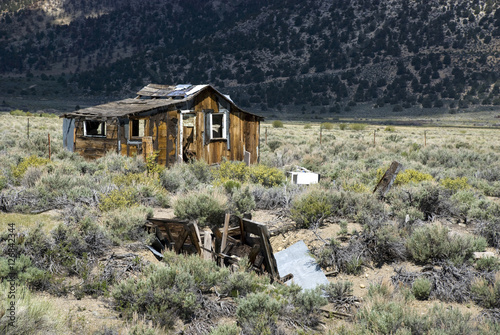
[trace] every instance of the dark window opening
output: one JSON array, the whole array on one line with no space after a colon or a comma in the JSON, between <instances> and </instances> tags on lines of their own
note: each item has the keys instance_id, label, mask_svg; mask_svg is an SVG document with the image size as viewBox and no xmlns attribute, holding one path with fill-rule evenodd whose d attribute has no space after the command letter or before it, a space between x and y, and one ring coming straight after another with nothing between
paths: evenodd
<instances>
[{"instance_id":1,"label":"dark window opening","mask_svg":"<svg viewBox=\"0 0 500 335\"><path fill-rule=\"evenodd\" d=\"M224 114L220 113L221 114L212 114L212 123L211 127L212 127L211 131L212 135L211 138L214 139L221 138L225 138L224 125Z\"/></svg>"},{"instance_id":2,"label":"dark window opening","mask_svg":"<svg viewBox=\"0 0 500 335\"><path fill-rule=\"evenodd\" d=\"M144 136L145 128L145 120L131 120L131 137L142 137Z\"/></svg>"},{"instance_id":3,"label":"dark window opening","mask_svg":"<svg viewBox=\"0 0 500 335\"><path fill-rule=\"evenodd\" d=\"M106 136L106 123L102 121L84 121L84 136Z\"/></svg>"}]
</instances>

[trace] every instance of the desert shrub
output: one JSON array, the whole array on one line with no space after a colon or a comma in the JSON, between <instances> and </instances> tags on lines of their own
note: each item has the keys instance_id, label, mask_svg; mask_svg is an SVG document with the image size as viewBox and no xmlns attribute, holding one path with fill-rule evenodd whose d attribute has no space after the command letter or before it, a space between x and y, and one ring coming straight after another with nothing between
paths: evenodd
<instances>
[{"instance_id":1,"label":"desert shrub","mask_svg":"<svg viewBox=\"0 0 500 335\"><path fill-rule=\"evenodd\" d=\"M37 167L45 165L49 163L51 161L48 159L44 158L33 155L23 159L22 161L12 168L12 175L17 179L18 179L22 178L25 173L28 169L30 167Z\"/></svg>"},{"instance_id":2,"label":"desert shrub","mask_svg":"<svg viewBox=\"0 0 500 335\"><path fill-rule=\"evenodd\" d=\"M233 194L236 190L241 188L241 183L237 181L233 180L227 180L223 185L223 186L225 190L228 194Z\"/></svg>"},{"instance_id":3,"label":"desert shrub","mask_svg":"<svg viewBox=\"0 0 500 335\"><path fill-rule=\"evenodd\" d=\"M20 184L25 187L30 188L35 187L36 182L40 179L43 173L43 170L39 167L30 166L25 172L23 176L22 177Z\"/></svg>"},{"instance_id":4,"label":"desert shrub","mask_svg":"<svg viewBox=\"0 0 500 335\"><path fill-rule=\"evenodd\" d=\"M338 125L340 130L344 130L347 129L348 125L344 123L341 123Z\"/></svg>"},{"instance_id":5,"label":"desert shrub","mask_svg":"<svg viewBox=\"0 0 500 335\"><path fill-rule=\"evenodd\" d=\"M304 129L311 129L312 127L313 126L309 123L308 123L304 125Z\"/></svg>"},{"instance_id":6,"label":"desert shrub","mask_svg":"<svg viewBox=\"0 0 500 335\"><path fill-rule=\"evenodd\" d=\"M152 210L142 206L135 207L126 207L114 209L109 211L103 215L102 220L107 229L113 237L114 241L120 245L122 240L129 240L134 241L143 238L145 235L144 225L146 222L147 218L152 216Z\"/></svg>"},{"instance_id":7,"label":"desert shrub","mask_svg":"<svg viewBox=\"0 0 500 335\"><path fill-rule=\"evenodd\" d=\"M431 291L432 285L430 281L427 278L423 277L418 277L413 283L412 288L412 292L416 299L421 300L427 300L429 297Z\"/></svg>"},{"instance_id":8,"label":"desert shrub","mask_svg":"<svg viewBox=\"0 0 500 335\"><path fill-rule=\"evenodd\" d=\"M450 260L456 264L461 264L471 258L474 252L479 251L484 251L487 245L486 240L482 237L454 235L450 235L448 229L439 225L428 225L415 229L407 241L407 247L410 254L416 261L424 263L434 260Z\"/></svg>"},{"instance_id":9,"label":"desert shrub","mask_svg":"<svg viewBox=\"0 0 500 335\"><path fill-rule=\"evenodd\" d=\"M279 120L276 120L272 122L273 129L274 128L283 128L284 126L283 122Z\"/></svg>"},{"instance_id":10,"label":"desert shrub","mask_svg":"<svg viewBox=\"0 0 500 335\"><path fill-rule=\"evenodd\" d=\"M500 270L500 261L498 258L494 257L486 257L484 258L480 258L476 260L476 262L475 266L478 271L484 271L489 272L496 271Z\"/></svg>"},{"instance_id":11,"label":"desert shrub","mask_svg":"<svg viewBox=\"0 0 500 335\"><path fill-rule=\"evenodd\" d=\"M14 110L10 111L10 115L15 116L26 116L27 113L19 109Z\"/></svg>"},{"instance_id":12,"label":"desert shrub","mask_svg":"<svg viewBox=\"0 0 500 335\"><path fill-rule=\"evenodd\" d=\"M239 335L241 332L241 328L238 327L237 324L233 323L231 324L223 324L219 325L211 330L209 334L210 335Z\"/></svg>"},{"instance_id":13,"label":"desert shrub","mask_svg":"<svg viewBox=\"0 0 500 335\"><path fill-rule=\"evenodd\" d=\"M227 204L227 198L216 191L202 191L200 192L191 192L177 199L174 204L174 214L181 219L196 220L200 226L210 225L215 226L219 225L223 222Z\"/></svg>"},{"instance_id":14,"label":"desert shrub","mask_svg":"<svg viewBox=\"0 0 500 335\"><path fill-rule=\"evenodd\" d=\"M500 280L496 279L493 284L489 282L485 278L479 279L472 283L471 287L471 291L474 301L479 305L483 307L488 309L495 308L500 308Z\"/></svg>"},{"instance_id":15,"label":"desert shrub","mask_svg":"<svg viewBox=\"0 0 500 335\"><path fill-rule=\"evenodd\" d=\"M277 140L273 140L268 142L268 145L271 151L273 152L282 145L282 142Z\"/></svg>"},{"instance_id":16,"label":"desert shrub","mask_svg":"<svg viewBox=\"0 0 500 335\"><path fill-rule=\"evenodd\" d=\"M229 206L230 211L236 215L240 217L247 213L251 213L255 208L256 204L253 195L247 185L246 187L242 189L238 188L234 191L230 197Z\"/></svg>"},{"instance_id":17,"label":"desert shrub","mask_svg":"<svg viewBox=\"0 0 500 335\"><path fill-rule=\"evenodd\" d=\"M353 274L355 275L361 273L363 265L367 258L364 251L366 248L362 247L362 242L358 240L352 240L346 247L342 247L338 241L332 239L324 246L316 252L316 257L320 266L324 268L329 268L348 274Z\"/></svg>"},{"instance_id":18,"label":"desert shrub","mask_svg":"<svg viewBox=\"0 0 500 335\"><path fill-rule=\"evenodd\" d=\"M101 211L106 212L118 209L123 209L131 207L138 206L140 200L138 191L135 187L129 186L127 187L123 187L120 189L116 189L112 190L109 194L105 194L101 195L99 207Z\"/></svg>"},{"instance_id":19,"label":"desert shrub","mask_svg":"<svg viewBox=\"0 0 500 335\"><path fill-rule=\"evenodd\" d=\"M319 225L321 225L324 219L328 217L332 212L332 205L328 194L319 190L314 190L299 196L292 202L291 217L299 226L308 227Z\"/></svg>"},{"instance_id":20,"label":"desert shrub","mask_svg":"<svg viewBox=\"0 0 500 335\"><path fill-rule=\"evenodd\" d=\"M65 318L57 312L53 305L48 302L46 298L34 297L30 291L23 285L17 287L15 295L15 315L14 327L9 326L10 316L11 301L14 301L9 296L10 286L3 282L0 286L0 313L3 317L0 318L0 333L7 335L31 335L54 334L67 334L72 332L67 328Z\"/></svg>"},{"instance_id":21,"label":"desert shrub","mask_svg":"<svg viewBox=\"0 0 500 335\"><path fill-rule=\"evenodd\" d=\"M471 186L468 184L468 180L467 177L463 177L451 178L447 177L440 182L442 186L449 190L456 191L468 189Z\"/></svg>"},{"instance_id":22,"label":"desert shrub","mask_svg":"<svg viewBox=\"0 0 500 335\"><path fill-rule=\"evenodd\" d=\"M255 200L257 209L267 209L288 208L291 200L299 193L303 192L302 188L298 185L290 185L267 188L260 185L253 185L251 189Z\"/></svg>"},{"instance_id":23,"label":"desert shrub","mask_svg":"<svg viewBox=\"0 0 500 335\"><path fill-rule=\"evenodd\" d=\"M344 182L342 183L342 187L345 191L349 192L362 193L370 192L370 191L364 184L357 182L353 181L355 182Z\"/></svg>"},{"instance_id":24,"label":"desert shrub","mask_svg":"<svg viewBox=\"0 0 500 335\"><path fill-rule=\"evenodd\" d=\"M328 130L332 130L333 128L333 124L329 122L324 122L322 123L321 123L320 127L323 129Z\"/></svg>"},{"instance_id":25,"label":"desert shrub","mask_svg":"<svg viewBox=\"0 0 500 335\"><path fill-rule=\"evenodd\" d=\"M164 262L159 265L151 265L143 271L145 277L133 278L122 281L113 289L112 294L116 304L115 308L121 312L126 318L130 319L136 313L152 321L153 325L171 328L179 317L186 321L190 321L196 310L202 306L203 294L209 292L216 284L224 281L229 274L228 269L218 267L214 262L205 260L196 255L191 256L177 255L172 252L166 252Z\"/></svg>"},{"instance_id":26,"label":"desert shrub","mask_svg":"<svg viewBox=\"0 0 500 335\"><path fill-rule=\"evenodd\" d=\"M25 255L21 254L15 261L13 267L9 266L7 258L0 258L0 281L10 282L12 279L19 283L23 284L34 290L44 290L50 287L53 277L48 271L42 270L34 266L33 265L31 259Z\"/></svg>"},{"instance_id":27,"label":"desert shrub","mask_svg":"<svg viewBox=\"0 0 500 335\"><path fill-rule=\"evenodd\" d=\"M250 168L243 162L239 162L223 161L218 168L213 170L213 176L215 185L220 185L224 183L229 180L233 180L238 181L243 183L247 181L249 173Z\"/></svg>"},{"instance_id":28,"label":"desert shrub","mask_svg":"<svg viewBox=\"0 0 500 335\"><path fill-rule=\"evenodd\" d=\"M285 176L283 172L279 169L274 167L269 167L260 163L259 165L254 165L249 168L249 180L253 183L262 185L266 187L273 187L282 185L285 181Z\"/></svg>"},{"instance_id":29,"label":"desert shrub","mask_svg":"<svg viewBox=\"0 0 500 335\"><path fill-rule=\"evenodd\" d=\"M351 130L360 131L365 129L367 125L366 124L358 123L352 123L354 124L350 124L349 127Z\"/></svg>"},{"instance_id":30,"label":"desert shrub","mask_svg":"<svg viewBox=\"0 0 500 335\"><path fill-rule=\"evenodd\" d=\"M389 132L394 132L396 128L393 126L386 126L384 129L384 131Z\"/></svg>"},{"instance_id":31,"label":"desert shrub","mask_svg":"<svg viewBox=\"0 0 500 335\"><path fill-rule=\"evenodd\" d=\"M425 181L432 181L433 177L429 174L424 173L411 169L406 169L398 174L394 182L395 185L402 185L410 183L419 183Z\"/></svg>"},{"instance_id":32,"label":"desert shrub","mask_svg":"<svg viewBox=\"0 0 500 335\"><path fill-rule=\"evenodd\" d=\"M278 300L264 292L248 294L245 298L238 301L238 307L236 313L238 321L242 328L243 332L250 334L273 334L277 328L277 324L279 312L282 306Z\"/></svg>"},{"instance_id":33,"label":"desert shrub","mask_svg":"<svg viewBox=\"0 0 500 335\"><path fill-rule=\"evenodd\" d=\"M159 173L160 182L163 187L170 192L178 192L194 190L203 184L209 184L212 180L212 172L206 162L202 161L195 161L185 164L177 164Z\"/></svg>"},{"instance_id":34,"label":"desert shrub","mask_svg":"<svg viewBox=\"0 0 500 335\"><path fill-rule=\"evenodd\" d=\"M8 184L7 179L4 175L0 175L0 191L4 189L7 185Z\"/></svg>"},{"instance_id":35,"label":"desert shrub","mask_svg":"<svg viewBox=\"0 0 500 335\"><path fill-rule=\"evenodd\" d=\"M142 173L146 171L146 163L141 156L129 157L119 154L113 151L109 151L106 155L96 160L96 164L98 165L98 169L104 173Z\"/></svg>"},{"instance_id":36,"label":"desert shrub","mask_svg":"<svg viewBox=\"0 0 500 335\"><path fill-rule=\"evenodd\" d=\"M268 278L263 276L259 276L253 271L247 270L248 264L248 259L244 258L239 263L239 267L238 271L234 272L230 275L226 277L227 278L220 283L220 289L219 293L227 296L236 297L244 297L251 293L255 293L262 290L269 282Z\"/></svg>"}]
</instances>

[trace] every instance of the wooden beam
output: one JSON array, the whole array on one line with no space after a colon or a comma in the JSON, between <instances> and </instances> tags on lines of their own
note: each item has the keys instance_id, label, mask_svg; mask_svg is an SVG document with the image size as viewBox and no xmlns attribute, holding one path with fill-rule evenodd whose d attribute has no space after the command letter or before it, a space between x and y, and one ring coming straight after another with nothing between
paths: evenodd
<instances>
[{"instance_id":1,"label":"wooden beam","mask_svg":"<svg viewBox=\"0 0 500 335\"><path fill-rule=\"evenodd\" d=\"M212 249L213 251L212 239L211 235L209 231L204 231L204 235L203 254L203 258L206 260L211 260L212 258Z\"/></svg>"},{"instance_id":2,"label":"wooden beam","mask_svg":"<svg viewBox=\"0 0 500 335\"><path fill-rule=\"evenodd\" d=\"M264 253L265 263L268 272L274 280L279 278L279 273L278 273L276 261L274 257L272 247L269 240L269 236L270 236L266 225L261 225L260 229L261 229L260 237L262 245L262 249Z\"/></svg>"},{"instance_id":3,"label":"wooden beam","mask_svg":"<svg viewBox=\"0 0 500 335\"><path fill-rule=\"evenodd\" d=\"M396 161L392 161L391 165L384 175L380 180L377 185L373 191L373 193L378 192L382 198L383 198L390 189L397 176L397 175L402 168L402 165Z\"/></svg>"}]
</instances>

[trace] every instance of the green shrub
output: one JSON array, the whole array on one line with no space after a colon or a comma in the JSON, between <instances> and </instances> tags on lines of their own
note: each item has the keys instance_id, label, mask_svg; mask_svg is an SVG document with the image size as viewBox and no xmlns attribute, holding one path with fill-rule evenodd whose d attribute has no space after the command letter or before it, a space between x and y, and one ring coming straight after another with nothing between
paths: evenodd
<instances>
[{"instance_id":1,"label":"green shrub","mask_svg":"<svg viewBox=\"0 0 500 335\"><path fill-rule=\"evenodd\" d=\"M10 115L15 116L25 116L28 114L25 112L21 110L18 109L10 111Z\"/></svg>"},{"instance_id":2,"label":"green shrub","mask_svg":"<svg viewBox=\"0 0 500 335\"><path fill-rule=\"evenodd\" d=\"M227 205L227 198L223 195L220 194L215 191L204 191L202 192L191 192L180 198L174 203L174 214L181 219L196 220L200 226L210 225L215 226L221 225L223 223Z\"/></svg>"},{"instance_id":3,"label":"green shrub","mask_svg":"<svg viewBox=\"0 0 500 335\"><path fill-rule=\"evenodd\" d=\"M421 300L427 300L429 297L431 291L432 285L430 281L427 278L423 277L418 277L414 282L412 286L412 292L416 299Z\"/></svg>"},{"instance_id":4,"label":"green shrub","mask_svg":"<svg viewBox=\"0 0 500 335\"><path fill-rule=\"evenodd\" d=\"M269 282L268 278L263 276L259 276L253 271L247 271L248 259L242 259L239 265L240 265L239 270L226 277L226 279L220 283L220 293L227 296L236 297L244 297L251 293L255 293L262 290Z\"/></svg>"},{"instance_id":5,"label":"green shrub","mask_svg":"<svg viewBox=\"0 0 500 335\"><path fill-rule=\"evenodd\" d=\"M279 147L282 145L282 142L277 140L273 140L268 142L268 145L271 151L273 152Z\"/></svg>"},{"instance_id":6,"label":"green shrub","mask_svg":"<svg viewBox=\"0 0 500 335\"><path fill-rule=\"evenodd\" d=\"M348 125L349 124L341 123L338 125L340 130L344 130L347 129Z\"/></svg>"},{"instance_id":7,"label":"green shrub","mask_svg":"<svg viewBox=\"0 0 500 335\"><path fill-rule=\"evenodd\" d=\"M441 180L440 184L447 189L454 191L464 190L469 188L470 186L468 183L468 179L467 177L463 177L451 178L448 177L442 180Z\"/></svg>"},{"instance_id":8,"label":"green shrub","mask_svg":"<svg viewBox=\"0 0 500 335\"><path fill-rule=\"evenodd\" d=\"M389 132L393 132L397 129L393 126L386 126L384 129L384 131Z\"/></svg>"},{"instance_id":9,"label":"green shrub","mask_svg":"<svg viewBox=\"0 0 500 335\"><path fill-rule=\"evenodd\" d=\"M299 226L308 227L316 225L321 225L324 219L328 217L332 212L332 206L328 194L319 190L314 190L296 198L292 203L291 213L291 217Z\"/></svg>"},{"instance_id":10,"label":"green shrub","mask_svg":"<svg viewBox=\"0 0 500 335\"><path fill-rule=\"evenodd\" d=\"M0 281L7 281L11 278L15 278L17 282L25 285L34 290L44 290L49 288L53 279L51 274L47 271L42 270L34 266L30 258L22 254L15 260L13 267L9 266L7 258L0 258Z\"/></svg>"},{"instance_id":11,"label":"green shrub","mask_svg":"<svg viewBox=\"0 0 500 335\"><path fill-rule=\"evenodd\" d=\"M500 261L498 258L494 257L487 257L485 258L480 258L476 260L476 262L475 266L478 271L488 271L486 272L496 271L500 270Z\"/></svg>"},{"instance_id":12,"label":"green shrub","mask_svg":"<svg viewBox=\"0 0 500 335\"><path fill-rule=\"evenodd\" d=\"M253 334L263 334L272 335L272 329L277 328L277 323L280 310L282 307L281 303L275 298L264 292L248 294L244 299L239 299L236 313L238 321L241 326L244 333Z\"/></svg>"},{"instance_id":13,"label":"green shrub","mask_svg":"<svg viewBox=\"0 0 500 335\"><path fill-rule=\"evenodd\" d=\"M283 128L284 126L283 122L279 120L276 120L272 122L273 129L274 128Z\"/></svg>"},{"instance_id":14,"label":"green shrub","mask_svg":"<svg viewBox=\"0 0 500 335\"><path fill-rule=\"evenodd\" d=\"M358 131L365 130L366 126L367 126L366 124L358 123L354 123L349 125L350 129L353 130Z\"/></svg>"},{"instance_id":15,"label":"green shrub","mask_svg":"<svg viewBox=\"0 0 500 335\"><path fill-rule=\"evenodd\" d=\"M254 165L250 167L249 172L249 178L251 182L256 184L260 184L266 187L273 187L282 185L286 179L284 173L280 169L273 167L269 167L262 164L257 164L259 165Z\"/></svg>"},{"instance_id":16,"label":"green shrub","mask_svg":"<svg viewBox=\"0 0 500 335\"><path fill-rule=\"evenodd\" d=\"M329 122L324 122L322 123L321 123L320 127L323 129L328 130L332 130L333 128L333 124Z\"/></svg>"},{"instance_id":17,"label":"green shrub","mask_svg":"<svg viewBox=\"0 0 500 335\"><path fill-rule=\"evenodd\" d=\"M229 205L231 212L238 216L242 217L245 213L250 213L254 210L256 206L255 201L253 195L250 191L248 186L242 189L236 189L233 193L230 198L230 205Z\"/></svg>"},{"instance_id":18,"label":"green shrub","mask_svg":"<svg viewBox=\"0 0 500 335\"><path fill-rule=\"evenodd\" d=\"M304 129L311 129L312 127L313 126L309 123L308 123L304 125Z\"/></svg>"},{"instance_id":19,"label":"green shrub","mask_svg":"<svg viewBox=\"0 0 500 335\"><path fill-rule=\"evenodd\" d=\"M241 188L241 183L237 181L233 180L228 180L223 184L225 191L229 194L233 194L236 190Z\"/></svg>"},{"instance_id":20,"label":"green shrub","mask_svg":"<svg viewBox=\"0 0 500 335\"><path fill-rule=\"evenodd\" d=\"M450 260L456 264L461 264L466 261L470 260L474 252L479 251L484 251L487 245L486 240L482 237L454 235L450 235L448 229L439 225L427 225L422 227L415 229L407 241L407 247L410 254L416 261L424 263L434 260Z\"/></svg>"},{"instance_id":21,"label":"green shrub","mask_svg":"<svg viewBox=\"0 0 500 335\"><path fill-rule=\"evenodd\" d=\"M152 212L151 209L141 206L134 207L123 207L107 211L103 216L102 220L107 229L114 238L115 241L120 245L122 240L127 240L134 241L143 238L145 235L144 225L148 217L152 216Z\"/></svg>"},{"instance_id":22,"label":"green shrub","mask_svg":"<svg viewBox=\"0 0 500 335\"><path fill-rule=\"evenodd\" d=\"M479 305L487 309L496 308L500 308L500 281L496 280L492 285L487 280L482 278L483 279L479 279L472 283L471 287L471 291L474 301Z\"/></svg>"}]
</instances>

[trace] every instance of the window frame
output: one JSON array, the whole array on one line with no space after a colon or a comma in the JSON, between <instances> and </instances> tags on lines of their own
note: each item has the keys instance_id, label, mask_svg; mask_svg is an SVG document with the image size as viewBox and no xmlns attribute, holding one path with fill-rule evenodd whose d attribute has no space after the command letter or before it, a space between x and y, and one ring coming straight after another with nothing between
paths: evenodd
<instances>
[{"instance_id":1,"label":"window frame","mask_svg":"<svg viewBox=\"0 0 500 335\"><path fill-rule=\"evenodd\" d=\"M136 119L130 119L129 122L129 139L132 140L140 140L144 137L146 136L147 118L138 118ZM137 122L138 126L138 131L139 135L133 135L134 127L134 123ZM143 133L141 137L140 133L141 135L141 125L142 121Z\"/></svg>"},{"instance_id":2,"label":"window frame","mask_svg":"<svg viewBox=\"0 0 500 335\"><path fill-rule=\"evenodd\" d=\"M209 137L210 141L225 140L227 140L227 117L226 113L222 113L220 112L218 113L210 113L209 122L210 135ZM221 122L221 127L222 137L213 137L213 130L212 132L213 124L213 119L214 115L218 117L221 117L222 121Z\"/></svg>"}]
</instances>

